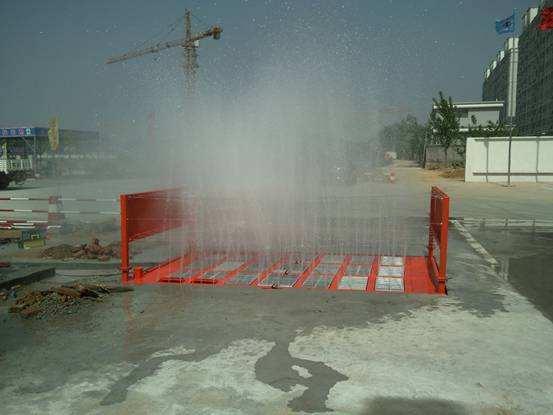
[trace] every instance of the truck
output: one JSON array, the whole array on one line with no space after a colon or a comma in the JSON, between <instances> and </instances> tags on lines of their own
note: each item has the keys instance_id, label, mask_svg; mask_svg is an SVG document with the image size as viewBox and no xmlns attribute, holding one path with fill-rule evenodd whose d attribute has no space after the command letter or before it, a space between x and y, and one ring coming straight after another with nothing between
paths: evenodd
<instances>
[{"instance_id":1,"label":"truck","mask_svg":"<svg viewBox=\"0 0 553 415\"><path fill-rule=\"evenodd\" d=\"M20 183L24 182L27 178L31 176L33 172L33 164L31 158L25 154L21 155L16 155L10 154L8 146L6 142L4 142L1 147L0 162L0 190L6 190L11 182Z\"/></svg>"}]
</instances>

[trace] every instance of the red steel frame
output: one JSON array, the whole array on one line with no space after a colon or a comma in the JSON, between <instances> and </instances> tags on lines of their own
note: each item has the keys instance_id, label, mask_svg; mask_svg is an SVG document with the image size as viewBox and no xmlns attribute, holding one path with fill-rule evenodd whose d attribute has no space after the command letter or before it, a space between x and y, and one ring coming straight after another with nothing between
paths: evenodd
<instances>
[{"instance_id":1,"label":"red steel frame","mask_svg":"<svg viewBox=\"0 0 553 415\"><path fill-rule=\"evenodd\" d=\"M121 223L121 260L122 280L125 284L132 274L135 283L141 283L145 274L148 273L148 280L160 282L177 282L167 275L177 271L191 262L193 255L194 222L192 200L184 197L182 189L169 189L148 192L120 195ZM449 197L437 187L431 187L428 251L427 257L406 257L405 272L409 271L409 279L405 279L405 292L410 292L446 294L449 208ZM191 238L189 255L169 259L146 270L139 267L131 268L129 252L130 243L144 238L183 226L189 226ZM336 290L352 258L349 254L346 258L327 289ZM365 291L374 291L378 271L379 257L375 256ZM321 255L315 257L310 266L299 277L294 287L300 288L321 260ZM261 274L249 285L256 286L263 280L287 258L284 256ZM255 260L251 259L241 267L229 272L223 279L217 282L209 281L215 285L223 285ZM193 283L202 282L201 275L209 269L203 269L196 277L184 282ZM437 248L439 255L435 257ZM208 268L214 268L216 264Z\"/></svg>"},{"instance_id":2,"label":"red steel frame","mask_svg":"<svg viewBox=\"0 0 553 415\"><path fill-rule=\"evenodd\" d=\"M447 266L448 233L449 213L449 196L437 187L433 186L431 190L429 226L429 233L428 254L427 258L429 271L433 282L439 294L447 294L446 286L447 276L446 272ZM437 245L439 252L439 261L435 256L435 248Z\"/></svg>"},{"instance_id":3,"label":"red steel frame","mask_svg":"<svg viewBox=\"0 0 553 415\"><path fill-rule=\"evenodd\" d=\"M182 189L175 188L169 189L122 195L120 197L121 225L121 266L123 282L127 282L132 269L130 263L130 243L162 232L181 227L186 224L193 226L192 208L189 202L184 198ZM142 274L142 269L138 268L138 274Z\"/></svg>"}]
</instances>

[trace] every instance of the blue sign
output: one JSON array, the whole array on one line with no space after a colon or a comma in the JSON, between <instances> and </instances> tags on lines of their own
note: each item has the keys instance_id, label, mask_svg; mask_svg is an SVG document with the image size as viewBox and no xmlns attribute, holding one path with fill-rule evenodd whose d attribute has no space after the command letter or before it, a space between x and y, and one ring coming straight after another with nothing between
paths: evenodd
<instances>
[{"instance_id":1,"label":"blue sign","mask_svg":"<svg viewBox=\"0 0 553 415\"><path fill-rule=\"evenodd\" d=\"M46 135L48 131L44 128L26 127L19 127L17 128L0 128L0 137L31 137L37 135Z\"/></svg>"}]
</instances>

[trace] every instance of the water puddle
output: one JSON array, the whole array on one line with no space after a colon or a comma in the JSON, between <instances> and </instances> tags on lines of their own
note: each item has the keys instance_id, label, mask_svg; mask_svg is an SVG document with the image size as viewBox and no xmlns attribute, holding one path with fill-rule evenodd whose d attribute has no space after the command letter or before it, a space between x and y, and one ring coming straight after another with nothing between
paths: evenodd
<instances>
[{"instance_id":1,"label":"water puddle","mask_svg":"<svg viewBox=\"0 0 553 415\"><path fill-rule=\"evenodd\" d=\"M549 319L553 322L553 227L539 227L533 226L534 221L527 221L528 225L506 226L495 223L491 224L482 221L468 228L471 233L499 263L497 271L504 278L509 281L516 290L530 301Z\"/></svg>"}]
</instances>

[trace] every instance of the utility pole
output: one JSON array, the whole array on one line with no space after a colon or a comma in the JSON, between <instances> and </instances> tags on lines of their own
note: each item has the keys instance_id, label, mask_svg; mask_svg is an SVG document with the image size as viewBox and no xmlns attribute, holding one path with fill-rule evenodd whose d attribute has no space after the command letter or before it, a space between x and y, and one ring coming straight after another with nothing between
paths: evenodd
<instances>
[{"instance_id":1,"label":"utility pole","mask_svg":"<svg viewBox=\"0 0 553 415\"><path fill-rule=\"evenodd\" d=\"M183 48L184 62L183 67L185 75L185 93L188 97L193 94L197 67L197 54L198 42L202 39L210 37L216 40L220 39L221 34L224 30L219 26L215 25L205 31L195 34L192 33L191 17L191 12L187 9L184 16L185 30L185 34L184 38L166 42L161 42L146 48L133 51L117 56L109 58L106 62L108 64L124 61L152 53L157 53L163 50L179 46Z\"/></svg>"},{"instance_id":2,"label":"utility pole","mask_svg":"<svg viewBox=\"0 0 553 415\"><path fill-rule=\"evenodd\" d=\"M510 116L508 117L509 121L509 127L510 125L509 131L508 150L507 183L507 187L511 187L511 171L512 153L512 149L513 127L513 118L514 117Z\"/></svg>"}]
</instances>

